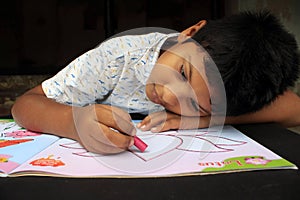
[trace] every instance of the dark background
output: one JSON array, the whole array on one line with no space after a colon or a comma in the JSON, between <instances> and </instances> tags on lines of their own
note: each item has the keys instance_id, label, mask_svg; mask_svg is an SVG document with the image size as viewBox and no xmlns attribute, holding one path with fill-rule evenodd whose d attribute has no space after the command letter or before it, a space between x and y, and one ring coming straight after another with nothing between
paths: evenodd
<instances>
[{"instance_id":1,"label":"dark background","mask_svg":"<svg viewBox=\"0 0 300 200\"><path fill-rule=\"evenodd\" d=\"M142 27L161 27L181 31L203 19L216 19L224 16L224 4L223 0L42 0L10 0L0 6L0 75L35 75L54 74L75 58L84 52L96 46L105 39L114 34L130 29Z\"/></svg>"}]
</instances>

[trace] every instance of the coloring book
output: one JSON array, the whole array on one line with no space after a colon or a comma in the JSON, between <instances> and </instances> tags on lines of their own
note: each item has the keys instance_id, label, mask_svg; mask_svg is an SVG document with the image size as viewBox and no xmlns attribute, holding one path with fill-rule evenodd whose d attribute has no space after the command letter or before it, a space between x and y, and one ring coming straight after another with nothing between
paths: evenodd
<instances>
[{"instance_id":1,"label":"coloring book","mask_svg":"<svg viewBox=\"0 0 300 200\"><path fill-rule=\"evenodd\" d=\"M298 169L295 165L266 148L231 126L215 127L204 129L170 131L159 133L137 131L137 135L149 146L143 153L134 147L122 153L110 155L103 155L92 153L87 151L76 141L66 138L62 138L48 134L43 134L29 131L19 126L11 119L1 119L0 124L0 176L5 177L24 176L28 175L45 176L80 177L156 177L175 176L198 175L256 170L285 169Z\"/></svg>"}]
</instances>

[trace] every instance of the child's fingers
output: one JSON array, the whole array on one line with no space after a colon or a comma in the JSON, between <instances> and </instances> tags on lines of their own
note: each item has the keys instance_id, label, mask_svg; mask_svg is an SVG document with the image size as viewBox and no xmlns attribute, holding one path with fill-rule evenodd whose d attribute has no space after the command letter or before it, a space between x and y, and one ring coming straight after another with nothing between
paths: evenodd
<instances>
[{"instance_id":1,"label":"child's fingers","mask_svg":"<svg viewBox=\"0 0 300 200\"><path fill-rule=\"evenodd\" d=\"M143 131L147 131L159 125L164 123L166 120L166 116L165 112L156 112L158 113L153 113L145 117L137 126L137 128L141 129Z\"/></svg>"},{"instance_id":2,"label":"child's fingers","mask_svg":"<svg viewBox=\"0 0 300 200\"><path fill-rule=\"evenodd\" d=\"M129 122L131 122L132 118L131 120L131 117L128 112L126 112L120 108L112 106L110 106L111 110L113 114L116 114L123 119Z\"/></svg>"},{"instance_id":3,"label":"child's fingers","mask_svg":"<svg viewBox=\"0 0 300 200\"><path fill-rule=\"evenodd\" d=\"M163 123L159 123L154 127L150 128L151 132L161 132L174 129L179 129L180 125L180 118L176 117L171 117L169 118L165 121Z\"/></svg>"},{"instance_id":4,"label":"child's fingers","mask_svg":"<svg viewBox=\"0 0 300 200\"><path fill-rule=\"evenodd\" d=\"M145 117L142 121L137 124L137 128L141 129L142 130L143 130L147 127L145 126L151 122L151 119L149 115Z\"/></svg>"},{"instance_id":5,"label":"child's fingers","mask_svg":"<svg viewBox=\"0 0 300 200\"><path fill-rule=\"evenodd\" d=\"M98 121L102 124L104 124L109 127L111 127L119 131L128 135L134 136L136 134L136 130L134 125L132 122L130 115L123 110L115 107L104 105L102 105L99 110L99 112L97 112L97 117Z\"/></svg>"},{"instance_id":6,"label":"child's fingers","mask_svg":"<svg viewBox=\"0 0 300 200\"><path fill-rule=\"evenodd\" d=\"M160 132L169 130L174 129L191 129L208 127L210 120L210 116L202 117L194 117L180 116L175 114L169 113L168 113L166 118L162 117L160 113L156 113L148 116L137 126L140 130L147 131L151 130L153 132Z\"/></svg>"},{"instance_id":7,"label":"child's fingers","mask_svg":"<svg viewBox=\"0 0 300 200\"><path fill-rule=\"evenodd\" d=\"M134 142L134 140L132 136L125 135L102 124L99 124L101 131L102 129L102 134L93 134L92 136L94 140L98 143L99 148L95 147L94 148L98 149L98 151L106 152L107 153L111 153L120 152L125 150L132 146Z\"/></svg>"},{"instance_id":8,"label":"child's fingers","mask_svg":"<svg viewBox=\"0 0 300 200\"><path fill-rule=\"evenodd\" d=\"M128 120L121 117L117 117L114 122L114 123L108 125L111 127L125 134L132 136L136 135L136 129L134 125L131 120L129 122Z\"/></svg>"},{"instance_id":9,"label":"child's fingers","mask_svg":"<svg viewBox=\"0 0 300 200\"><path fill-rule=\"evenodd\" d=\"M154 133L157 133L165 131L170 130L166 124L167 123L161 123L163 124L159 124L156 126L151 128L150 131Z\"/></svg>"}]
</instances>

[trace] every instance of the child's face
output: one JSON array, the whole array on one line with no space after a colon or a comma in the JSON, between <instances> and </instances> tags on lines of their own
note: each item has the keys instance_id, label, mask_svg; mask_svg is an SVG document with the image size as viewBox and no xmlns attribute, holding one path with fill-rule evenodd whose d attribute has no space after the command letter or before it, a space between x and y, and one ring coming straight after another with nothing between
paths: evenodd
<instances>
[{"instance_id":1,"label":"child's face","mask_svg":"<svg viewBox=\"0 0 300 200\"><path fill-rule=\"evenodd\" d=\"M149 99L153 102L162 105L168 110L181 115L190 116L205 116L210 115L211 110L210 101L210 96L204 69L204 63L203 61L205 54L203 50L193 42L186 42L177 44L163 53L158 59L156 64L153 69L147 82L146 89L146 93Z\"/></svg>"}]
</instances>

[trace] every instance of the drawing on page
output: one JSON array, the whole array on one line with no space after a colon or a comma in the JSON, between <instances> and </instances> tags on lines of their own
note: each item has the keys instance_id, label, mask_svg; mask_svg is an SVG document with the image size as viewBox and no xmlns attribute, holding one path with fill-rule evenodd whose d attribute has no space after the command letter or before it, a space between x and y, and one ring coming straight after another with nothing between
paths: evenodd
<instances>
[{"instance_id":1,"label":"drawing on page","mask_svg":"<svg viewBox=\"0 0 300 200\"><path fill-rule=\"evenodd\" d=\"M243 145L247 143L247 142L217 135L213 135L206 131L197 131L197 134L193 131L173 131L169 133L156 133L156 134L149 132L144 133L138 136L148 144L148 148L143 152L141 152L133 146L129 151L141 159L145 161L149 161L165 155L175 150L185 152L208 153L217 153L230 152L235 150L235 147ZM59 145L62 147L70 149L74 149L73 154L84 157L99 157L103 155L96 154L87 151L77 142L72 142Z\"/></svg>"}]
</instances>

